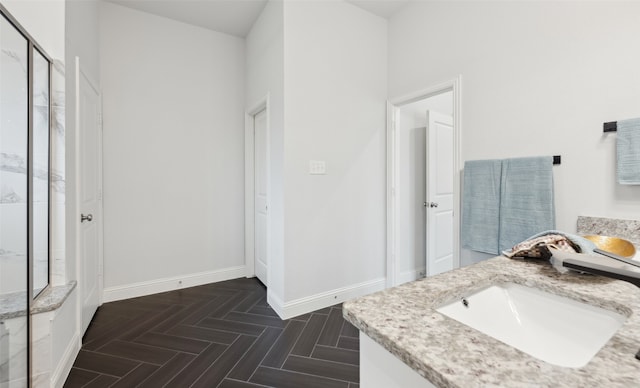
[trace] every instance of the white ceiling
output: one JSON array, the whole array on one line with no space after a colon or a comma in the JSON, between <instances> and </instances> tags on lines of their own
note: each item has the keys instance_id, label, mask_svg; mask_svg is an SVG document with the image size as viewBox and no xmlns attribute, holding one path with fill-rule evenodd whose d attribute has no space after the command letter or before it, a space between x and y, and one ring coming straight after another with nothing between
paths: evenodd
<instances>
[{"instance_id":1,"label":"white ceiling","mask_svg":"<svg viewBox=\"0 0 640 388\"><path fill-rule=\"evenodd\" d=\"M382 17L388 20L392 16L401 8L412 0L344 0L348 2L372 13Z\"/></svg>"},{"instance_id":2,"label":"white ceiling","mask_svg":"<svg viewBox=\"0 0 640 388\"><path fill-rule=\"evenodd\" d=\"M105 0L107 1L145 12L165 17L190 24L240 37L245 37L267 3L267 0ZM410 0L345 0L348 2L363 9L382 17L388 19ZM320 0L324 1L338 1L336 0Z\"/></svg>"},{"instance_id":3,"label":"white ceiling","mask_svg":"<svg viewBox=\"0 0 640 388\"><path fill-rule=\"evenodd\" d=\"M186 23L244 38L268 1L266 0L105 0L107 1L145 12L165 17Z\"/></svg>"}]
</instances>

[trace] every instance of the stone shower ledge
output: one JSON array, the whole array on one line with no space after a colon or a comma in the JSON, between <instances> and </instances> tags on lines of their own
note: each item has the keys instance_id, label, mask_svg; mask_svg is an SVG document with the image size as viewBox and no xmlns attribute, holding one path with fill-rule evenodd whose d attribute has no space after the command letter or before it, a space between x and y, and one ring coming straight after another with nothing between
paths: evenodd
<instances>
[{"instance_id":1,"label":"stone shower ledge","mask_svg":"<svg viewBox=\"0 0 640 388\"><path fill-rule=\"evenodd\" d=\"M31 309L32 314L42 313L58 309L64 302L77 285L77 281L71 281L65 285L49 287L40 295L37 298ZM3 320L25 316L26 309L24 308L24 304L26 297L25 292L18 292L14 293L0 295L0 320Z\"/></svg>"}]
</instances>

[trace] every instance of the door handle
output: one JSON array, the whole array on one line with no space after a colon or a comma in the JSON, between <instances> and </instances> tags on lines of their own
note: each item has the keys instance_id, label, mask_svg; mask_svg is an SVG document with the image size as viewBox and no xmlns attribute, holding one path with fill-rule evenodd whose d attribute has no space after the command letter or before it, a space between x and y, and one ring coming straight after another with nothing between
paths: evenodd
<instances>
[{"instance_id":1,"label":"door handle","mask_svg":"<svg viewBox=\"0 0 640 388\"><path fill-rule=\"evenodd\" d=\"M81 223L85 221L91 222L93 218L92 214L88 214L88 215L81 214Z\"/></svg>"},{"instance_id":2,"label":"door handle","mask_svg":"<svg viewBox=\"0 0 640 388\"><path fill-rule=\"evenodd\" d=\"M429 205L429 207L433 208L437 208L438 207L438 203L430 202Z\"/></svg>"}]
</instances>

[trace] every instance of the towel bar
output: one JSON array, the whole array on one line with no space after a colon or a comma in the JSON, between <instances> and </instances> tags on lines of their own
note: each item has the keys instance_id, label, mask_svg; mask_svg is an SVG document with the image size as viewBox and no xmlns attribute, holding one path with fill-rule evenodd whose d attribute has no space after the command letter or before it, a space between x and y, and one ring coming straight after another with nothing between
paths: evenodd
<instances>
[{"instance_id":1,"label":"towel bar","mask_svg":"<svg viewBox=\"0 0 640 388\"><path fill-rule=\"evenodd\" d=\"M560 165L561 163L561 155L554 155L553 158L553 165Z\"/></svg>"},{"instance_id":2,"label":"towel bar","mask_svg":"<svg viewBox=\"0 0 640 388\"><path fill-rule=\"evenodd\" d=\"M617 122L615 121L613 122L605 122L603 125L603 132L616 132L617 130Z\"/></svg>"}]
</instances>

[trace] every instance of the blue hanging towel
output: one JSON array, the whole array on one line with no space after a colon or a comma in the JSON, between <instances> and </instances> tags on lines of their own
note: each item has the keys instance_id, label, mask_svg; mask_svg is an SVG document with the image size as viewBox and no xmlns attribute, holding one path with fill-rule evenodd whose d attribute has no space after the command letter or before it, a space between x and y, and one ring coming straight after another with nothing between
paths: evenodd
<instances>
[{"instance_id":1,"label":"blue hanging towel","mask_svg":"<svg viewBox=\"0 0 640 388\"><path fill-rule=\"evenodd\" d=\"M500 192L502 164L500 160L480 160L478 161L466 161L464 166L462 207L461 240L463 248L491 254L498 254L499 221L500 217Z\"/></svg>"},{"instance_id":2,"label":"blue hanging towel","mask_svg":"<svg viewBox=\"0 0 640 388\"><path fill-rule=\"evenodd\" d=\"M625 185L640 185L640 118L617 121L617 142L616 146L617 154L617 177L618 183Z\"/></svg>"},{"instance_id":3,"label":"blue hanging towel","mask_svg":"<svg viewBox=\"0 0 640 388\"><path fill-rule=\"evenodd\" d=\"M531 236L544 231L555 229L555 218L553 172L552 173L553 157L535 157L506 159L502 161L502 173L500 202L499 251L504 251L525 240Z\"/></svg>"}]
</instances>

